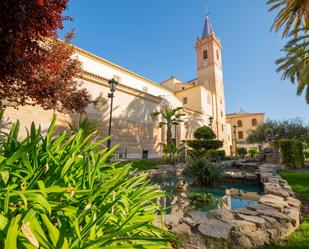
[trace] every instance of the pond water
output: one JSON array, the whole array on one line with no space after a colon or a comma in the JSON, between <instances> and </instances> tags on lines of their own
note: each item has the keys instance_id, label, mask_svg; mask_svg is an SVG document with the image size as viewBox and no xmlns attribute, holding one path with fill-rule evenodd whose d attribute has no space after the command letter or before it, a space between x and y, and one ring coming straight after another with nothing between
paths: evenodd
<instances>
[{"instance_id":1,"label":"pond water","mask_svg":"<svg viewBox=\"0 0 309 249\"><path fill-rule=\"evenodd\" d=\"M197 208L205 211L218 208L233 209L247 207L248 205L257 204L260 197L263 193L263 188L258 180L234 180L224 179L214 187L204 186L197 186L192 184L192 179L187 176L178 176L170 174L164 174L153 178L152 177L152 182L160 185L162 189L166 191L167 197L163 200L161 200L161 204L166 208L168 213L176 207L176 209L186 209L188 206L188 196L193 193L211 193L215 197L221 200L219 204L215 203Z\"/></svg>"}]
</instances>

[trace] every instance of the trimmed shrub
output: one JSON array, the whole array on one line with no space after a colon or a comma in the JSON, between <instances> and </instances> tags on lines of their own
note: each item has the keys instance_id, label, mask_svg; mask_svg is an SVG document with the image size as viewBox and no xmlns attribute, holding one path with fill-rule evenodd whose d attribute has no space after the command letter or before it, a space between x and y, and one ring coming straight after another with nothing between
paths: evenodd
<instances>
[{"instance_id":1,"label":"trimmed shrub","mask_svg":"<svg viewBox=\"0 0 309 249\"><path fill-rule=\"evenodd\" d=\"M223 150L210 150L206 152L206 157L209 161L214 162L216 162L221 161L225 159L225 151Z\"/></svg>"},{"instance_id":2,"label":"trimmed shrub","mask_svg":"<svg viewBox=\"0 0 309 249\"><path fill-rule=\"evenodd\" d=\"M205 139L212 140L216 138L216 136L212 129L206 126L205 126L198 128L194 133L194 137L197 139Z\"/></svg>"},{"instance_id":3,"label":"trimmed shrub","mask_svg":"<svg viewBox=\"0 0 309 249\"><path fill-rule=\"evenodd\" d=\"M194 150L190 151L190 155L197 157L207 157L207 153L210 149L214 151L222 147L223 147L223 141L217 140L215 140L216 136L212 129L206 126L202 127L198 128L194 133L195 140L191 140L187 141L187 145L193 149ZM219 161L219 154L222 155L222 151L221 153L220 151L218 155L211 154L215 157L215 158L211 160L218 161ZM222 159L223 161L224 157L221 157Z\"/></svg>"},{"instance_id":4,"label":"trimmed shrub","mask_svg":"<svg viewBox=\"0 0 309 249\"><path fill-rule=\"evenodd\" d=\"M221 148L223 145L223 141L217 140L189 140L187 143L189 147L193 148L195 150L215 150Z\"/></svg>"},{"instance_id":5,"label":"trimmed shrub","mask_svg":"<svg viewBox=\"0 0 309 249\"><path fill-rule=\"evenodd\" d=\"M280 140L279 142L280 152L281 150L282 163L288 166L296 168L301 167L304 165L304 160L303 145L301 141L290 139L286 139L288 140Z\"/></svg>"},{"instance_id":6,"label":"trimmed shrub","mask_svg":"<svg viewBox=\"0 0 309 249\"><path fill-rule=\"evenodd\" d=\"M240 148L237 148L237 155L238 155L243 158L247 155L247 149L242 147L238 147Z\"/></svg>"},{"instance_id":7,"label":"trimmed shrub","mask_svg":"<svg viewBox=\"0 0 309 249\"><path fill-rule=\"evenodd\" d=\"M309 149L307 149L303 151L304 155L306 159L309 159Z\"/></svg>"},{"instance_id":8,"label":"trimmed shrub","mask_svg":"<svg viewBox=\"0 0 309 249\"><path fill-rule=\"evenodd\" d=\"M255 148L250 148L248 151L251 158L257 157L256 156L259 151L258 148L257 148L253 147Z\"/></svg>"}]
</instances>

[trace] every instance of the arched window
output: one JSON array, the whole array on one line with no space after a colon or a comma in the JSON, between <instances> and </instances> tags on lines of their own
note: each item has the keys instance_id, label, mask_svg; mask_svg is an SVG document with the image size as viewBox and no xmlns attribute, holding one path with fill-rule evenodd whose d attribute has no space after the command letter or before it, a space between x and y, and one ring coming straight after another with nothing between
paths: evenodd
<instances>
[{"instance_id":1,"label":"arched window","mask_svg":"<svg viewBox=\"0 0 309 249\"><path fill-rule=\"evenodd\" d=\"M257 124L257 119L253 118L252 121L252 126L256 126Z\"/></svg>"},{"instance_id":2,"label":"arched window","mask_svg":"<svg viewBox=\"0 0 309 249\"><path fill-rule=\"evenodd\" d=\"M209 59L208 58L208 54L207 50L204 50L203 53L203 60Z\"/></svg>"},{"instance_id":3,"label":"arched window","mask_svg":"<svg viewBox=\"0 0 309 249\"><path fill-rule=\"evenodd\" d=\"M243 125L242 121L240 120L237 121L237 126L240 127L244 126Z\"/></svg>"}]
</instances>

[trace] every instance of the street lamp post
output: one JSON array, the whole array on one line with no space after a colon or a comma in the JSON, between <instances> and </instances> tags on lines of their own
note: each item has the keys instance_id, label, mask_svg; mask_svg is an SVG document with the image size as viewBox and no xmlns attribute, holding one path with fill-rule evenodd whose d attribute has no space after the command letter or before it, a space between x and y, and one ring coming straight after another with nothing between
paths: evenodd
<instances>
[{"instance_id":1,"label":"street lamp post","mask_svg":"<svg viewBox=\"0 0 309 249\"><path fill-rule=\"evenodd\" d=\"M209 126L212 130L212 126L214 118L211 116L209 118Z\"/></svg>"},{"instance_id":2,"label":"street lamp post","mask_svg":"<svg viewBox=\"0 0 309 249\"><path fill-rule=\"evenodd\" d=\"M113 78L112 79L108 81L110 88L111 93L108 93L108 96L111 100L110 112L109 127L108 134L109 138L107 142L107 147L109 151L111 147L111 135L112 123L112 119L113 103L114 93L116 90L117 85L119 84L117 80Z\"/></svg>"},{"instance_id":3,"label":"street lamp post","mask_svg":"<svg viewBox=\"0 0 309 249\"><path fill-rule=\"evenodd\" d=\"M237 127L235 124L233 127L234 142L234 151L236 157L237 155L237 140L236 131Z\"/></svg>"}]
</instances>

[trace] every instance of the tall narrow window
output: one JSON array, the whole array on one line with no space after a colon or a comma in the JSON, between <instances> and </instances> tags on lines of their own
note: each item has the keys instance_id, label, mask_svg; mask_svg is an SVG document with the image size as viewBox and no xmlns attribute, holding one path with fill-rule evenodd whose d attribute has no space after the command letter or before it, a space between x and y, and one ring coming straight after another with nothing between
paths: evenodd
<instances>
[{"instance_id":1,"label":"tall narrow window","mask_svg":"<svg viewBox=\"0 0 309 249\"><path fill-rule=\"evenodd\" d=\"M208 59L208 54L207 50L204 50L203 53L203 59L206 60Z\"/></svg>"},{"instance_id":2,"label":"tall narrow window","mask_svg":"<svg viewBox=\"0 0 309 249\"><path fill-rule=\"evenodd\" d=\"M187 104L188 102L188 101L187 97L184 97L183 100L183 104Z\"/></svg>"},{"instance_id":3,"label":"tall narrow window","mask_svg":"<svg viewBox=\"0 0 309 249\"><path fill-rule=\"evenodd\" d=\"M252 126L256 126L257 124L257 119L253 118L252 121Z\"/></svg>"},{"instance_id":4,"label":"tall narrow window","mask_svg":"<svg viewBox=\"0 0 309 249\"><path fill-rule=\"evenodd\" d=\"M238 134L238 139L243 139L244 138L243 133L243 131L239 131Z\"/></svg>"},{"instance_id":5,"label":"tall narrow window","mask_svg":"<svg viewBox=\"0 0 309 249\"><path fill-rule=\"evenodd\" d=\"M219 55L219 51L217 49L216 52L216 56L218 61L220 59Z\"/></svg>"}]
</instances>

